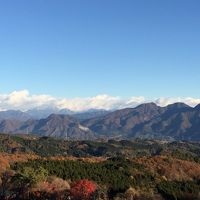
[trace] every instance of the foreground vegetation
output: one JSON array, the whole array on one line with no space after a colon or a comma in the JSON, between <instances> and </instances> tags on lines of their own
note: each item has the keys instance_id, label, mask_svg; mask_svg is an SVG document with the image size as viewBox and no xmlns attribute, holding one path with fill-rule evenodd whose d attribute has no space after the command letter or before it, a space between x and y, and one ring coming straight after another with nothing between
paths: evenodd
<instances>
[{"instance_id":1,"label":"foreground vegetation","mask_svg":"<svg viewBox=\"0 0 200 200\"><path fill-rule=\"evenodd\" d=\"M83 199L84 200L97 199L101 200L112 199L118 200L123 199L161 199L171 200L194 199L200 199L200 143L188 142L172 142L148 140L122 141L108 140L110 141L71 141L59 140L46 137L38 138L34 136L14 136L1 134L0 137L0 171L1 175L0 188L0 199L72 199L76 200Z\"/></svg>"}]
</instances>

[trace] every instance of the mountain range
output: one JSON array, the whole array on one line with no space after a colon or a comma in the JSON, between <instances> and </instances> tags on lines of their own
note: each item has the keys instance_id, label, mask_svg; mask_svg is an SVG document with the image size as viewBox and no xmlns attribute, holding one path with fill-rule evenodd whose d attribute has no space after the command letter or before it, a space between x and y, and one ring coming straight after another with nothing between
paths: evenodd
<instances>
[{"instance_id":1,"label":"mountain range","mask_svg":"<svg viewBox=\"0 0 200 200\"><path fill-rule=\"evenodd\" d=\"M127 108L111 112L103 111L92 111L85 113L73 113L66 111L70 113L61 113L52 114L47 117L40 119L34 119L30 113L26 113L28 118L21 113L21 119L19 116L20 111L16 111L19 115L10 113L14 117L10 118L4 113L5 120L3 118L0 111L0 132L5 133L17 133L36 134L42 136L48 136L59 137L67 139L87 139L110 138L128 139L139 138L175 139L178 140L200 140L200 104L193 108L183 103L177 103L162 107L158 106L154 103L146 103L133 108Z\"/></svg>"},{"instance_id":2,"label":"mountain range","mask_svg":"<svg viewBox=\"0 0 200 200\"><path fill-rule=\"evenodd\" d=\"M47 108L45 109L35 109L24 111L25 112L18 110L14 110L0 111L0 121L9 119L10 120L14 120L25 121L29 119L39 119L46 118L52 114L69 115L81 120L86 119L90 119L90 118L102 116L108 113L109 113L109 111L98 109L100 110L94 109L88 110L80 112L75 112L68 109L67 109Z\"/></svg>"}]
</instances>

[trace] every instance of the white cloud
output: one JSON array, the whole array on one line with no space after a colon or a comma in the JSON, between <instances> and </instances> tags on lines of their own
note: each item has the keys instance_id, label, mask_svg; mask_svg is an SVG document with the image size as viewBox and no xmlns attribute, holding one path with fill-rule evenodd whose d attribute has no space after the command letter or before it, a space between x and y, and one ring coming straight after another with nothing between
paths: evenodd
<instances>
[{"instance_id":1,"label":"white cloud","mask_svg":"<svg viewBox=\"0 0 200 200\"><path fill-rule=\"evenodd\" d=\"M162 97L162 98L157 99L154 101L157 105L164 106L178 102L182 102L188 105L193 107L197 105L198 104L200 104L200 99L196 98L187 97L185 98L178 97L174 98L166 98Z\"/></svg>"},{"instance_id":2,"label":"white cloud","mask_svg":"<svg viewBox=\"0 0 200 200\"><path fill-rule=\"evenodd\" d=\"M177 102L183 102L191 106L195 106L200 103L200 99L188 97L189 98L179 98L181 97L173 98L166 98L150 99L146 99L142 96L136 97L132 97L125 99L118 97L106 95L99 95L94 97L82 98L75 98L71 99L67 98L56 98L49 95L31 95L28 90L23 90L19 91L15 91L8 94L0 94L0 110L18 109L24 111L30 109L36 108L40 109L47 108L69 109L75 111L82 111L90 109L104 109L108 110L112 109L119 109L129 107L134 107L140 104L148 102L154 102L161 106L165 106Z\"/></svg>"},{"instance_id":3,"label":"white cloud","mask_svg":"<svg viewBox=\"0 0 200 200\"><path fill-rule=\"evenodd\" d=\"M9 94L0 94L0 110L6 110L13 109L26 110L38 107L42 108L54 106L57 100L57 99L48 95L30 95L28 90L23 90L19 91L15 91Z\"/></svg>"}]
</instances>

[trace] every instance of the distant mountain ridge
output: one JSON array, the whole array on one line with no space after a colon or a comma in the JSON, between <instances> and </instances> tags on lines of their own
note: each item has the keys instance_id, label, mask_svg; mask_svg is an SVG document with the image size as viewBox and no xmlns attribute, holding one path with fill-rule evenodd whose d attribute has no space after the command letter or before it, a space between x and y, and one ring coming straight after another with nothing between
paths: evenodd
<instances>
[{"instance_id":1,"label":"distant mountain ridge","mask_svg":"<svg viewBox=\"0 0 200 200\"><path fill-rule=\"evenodd\" d=\"M93 109L80 112L78 112L72 111L68 109L47 108L45 109L35 109L24 111L25 112L18 110L14 110L0 111L0 121L5 120L14 120L25 121L29 119L39 119L46 118L52 114L68 115L73 116L78 119L82 119L81 120L90 118L97 117L105 115L111 111Z\"/></svg>"},{"instance_id":2,"label":"distant mountain ridge","mask_svg":"<svg viewBox=\"0 0 200 200\"><path fill-rule=\"evenodd\" d=\"M198 105L194 109L183 103L177 103L169 105L165 107L160 107L153 103L149 103L147 104L143 104L135 108L125 109L113 112L102 118L98 118L85 121L84 125L89 127L92 130L98 134L106 134L117 135L122 134L122 138L136 138L134 137L150 138L154 137L161 138L167 138L193 140L200 140L200 110Z\"/></svg>"},{"instance_id":3,"label":"distant mountain ridge","mask_svg":"<svg viewBox=\"0 0 200 200\"><path fill-rule=\"evenodd\" d=\"M24 121L30 119L31 117L29 114L18 110L8 110L6 111L0 111L0 121L9 119L10 120L17 120Z\"/></svg>"},{"instance_id":4,"label":"distant mountain ridge","mask_svg":"<svg viewBox=\"0 0 200 200\"><path fill-rule=\"evenodd\" d=\"M142 138L160 138L164 139L168 138L180 140L200 140L200 104L193 108L183 103L177 103L162 107L158 106L154 103L145 103L147 104L142 104L134 108L127 108L107 113L103 111L102 115L99 116L95 114L91 117L85 118L76 117L76 115L67 115L53 114L46 118L38 120L30 119L21 122L15 119L6 119L0 122L0 132L7 133L32 133L40 135L65 138L70 139L85 139L108 138L119 138L123 139Z\"/></svg>"},{"instance_id":5,"label":"distant mountain ridge","mask_svg":"<svg viewBox=\"0 0 200 200\"><path fill-rule=\"evenodd\" d=\"M44 119L36 120L27 120L26 122L22 122L15 120L5 120L1 121L0 126L0 132L4 133L19 134L36 134L40 136L45 136L60 137L66 139L79 139L83 140L88 139L95 139L95 134L89 129L80 124L78 120L72 117L67 115L63 115L51 114L50 116Z\"/></svg>"}]
</instances>

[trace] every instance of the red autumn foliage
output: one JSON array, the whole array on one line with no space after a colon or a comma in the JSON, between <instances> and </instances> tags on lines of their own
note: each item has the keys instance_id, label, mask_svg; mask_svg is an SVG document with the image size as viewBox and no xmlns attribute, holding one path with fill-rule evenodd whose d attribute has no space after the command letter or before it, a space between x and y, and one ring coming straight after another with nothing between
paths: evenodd
<instances>
[{"instance_id":1,"label":"red autumn foliage","mask_svg":"<svg viewBox=\"0 0 200 200\"><path fill-rule=\"evenodd\" d=\"M96 190L97 187L95 183L86 179L85 179L78 181L73 184L70 191L71 196L73 200L90 200L92 195Z\"/></svg>"}]
</instances>

